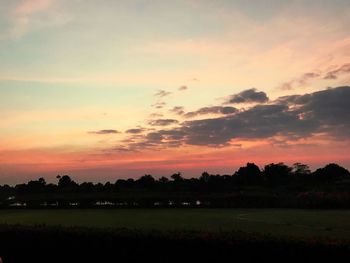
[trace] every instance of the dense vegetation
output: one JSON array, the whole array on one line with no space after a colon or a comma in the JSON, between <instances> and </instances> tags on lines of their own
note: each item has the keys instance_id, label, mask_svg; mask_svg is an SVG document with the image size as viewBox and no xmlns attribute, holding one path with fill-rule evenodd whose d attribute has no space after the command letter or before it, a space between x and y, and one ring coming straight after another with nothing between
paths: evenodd
<instances>
[{"instance_id":1,"label":"dense vegetation","mask_svg":"<svg viewBox=\"0 0 350 263\"><path fill-rule=\"evenodd\" d=\"M337 164L329 164L312 172L306 164L297 163L290 167L283 163L271 164L266 165L262 170L253 163L249 163L230 175L213 175L205 172L198 178L183 179L180 172L173 174L170 179L166 177L155 178L151 175L145 175L137 179L119 179L114 183L93 183L89 182L77 183L67 175L57 176L58 184L46 183L44 178L13 186L6 185L0 186L0 207L4 208L11 207L109 207L181 207L186 206L191 207L195 206L202 207L281 207L322 208L350 208L350 172Z\"/></svg>"}]
</instances>

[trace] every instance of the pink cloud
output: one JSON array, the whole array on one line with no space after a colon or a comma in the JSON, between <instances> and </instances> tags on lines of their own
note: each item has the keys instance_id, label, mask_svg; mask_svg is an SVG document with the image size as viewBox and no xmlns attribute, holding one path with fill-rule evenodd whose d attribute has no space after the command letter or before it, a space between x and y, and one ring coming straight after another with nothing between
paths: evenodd
<instances>
[{"instance_id":1,"label":"pink cloud","mask_svg":"<svg viewBox=\"0 0 350 263\"><path fill-rule=\"evenodd\" d=\"M65 25L71 21L72 17L63 13L58 12L55 4L60 2L53 0L22 0L13 8L11 15L11 20L12 24L8 31L8 37L13 38L19 38L31 32L40 30L40 29Z\"/></svg>"},{"instance_id":2,"label":"pink cloud","mask_svg":"<svg viewBox=\"0 0 350 263\"><path fill-rule=\"evenodd\" d=\"M18 15L29 15L38 12L44 11L48 9L53 3L55 1L51 0L24 0L19 3L19 4L15 9L15 14Z\"/></svg>"}]
</instances>

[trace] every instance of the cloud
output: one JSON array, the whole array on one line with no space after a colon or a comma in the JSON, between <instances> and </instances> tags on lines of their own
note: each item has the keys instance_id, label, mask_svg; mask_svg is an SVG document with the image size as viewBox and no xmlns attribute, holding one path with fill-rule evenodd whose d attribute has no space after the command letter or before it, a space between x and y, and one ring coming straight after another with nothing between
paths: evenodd
<instances>
[{"instance_id":1,"label":"cloud","mask_svg":"<svg viewBox=\"0 0 350 263\"><path fill-rule=\"evenodd\" d=\"M152 120L148 122L149 125L154 126L166 126L174 124L177 124L178 122L177 120L173 119L158 119L156 120Z\"/></svg>"},{"instance_id":2,"label":"cloud","mask_svg":"<svg viewBox=\"0 0 350 263\"><path fill-rule=\"evenodd\" d=\"M136 138L129 143L125 146L119 146L116 148L122 148L124 152L127 150L135 152L142 150L149 149L155 149L165 147L175 147L180 146L185 135L185 132L178 129L171 130L160 130L151 132L144 136L139 140L141 138Z\"/></svg>"},{"instance_id":3,"label":"cloud","mask_svg":"<svg viewBox=\"0 0 350 263\"><path fill-rule=\"evenodd\" d=\"M315 72L309 72L304 74L303 74L299 80L299 83L302 84L306 83L309 79L312 79L320 76L320 74Z\"/></svg>"},{"instance_id":4,"label":"cloud","mask_svg":"<svg viewBox=\"0 0 350 263\"><path fill-rule=\"evenodd\" d=\"M149 114L149 117L152 118L158 118L163 117L163 114L159 113L153 113Z\"/></svg>"},{"instance_id":5,"label":"cloud","mask_svg":"<svg viewBox=\"0 0 350 263\"><path fill-rule=\"evenodd\" d=\"M180 106L176 106L171 109L169 111L178 115L183 115L185 113L184 108L185 107Z\"/></svg>"},{"instance_id":6,"label":"cloud","mask_svg":"<svg viewBox=\"0 0 350 263\"><path fill-rule=\"evenodd\" d=\"M151 105L153 107L157 109L161 109L165 107L163 106L166 106L166 103L164 102L156 102L155 104Z\"/></svg>"},{"instance_id":7,"label":"cloud","mask_svg":"<svg viewBox=\"0 0 350 263\"><path fill-rule=\"evenodd\" d=\"M324 79L337 79L339 74L340 75L346 73L350 73L350 63L348 63L341 66L334 70L330 71L325 74Z\"/></svg>"},{"instance_id":8,"label":"cloud","mask_svg":"<svg viewBox=\"0 0 350 263\"><path fill-rule=\"evenodd\" d=\"M6 37L19 38L25 35L29 32L39 30L44 28L60 26L66 25L68 23L73 20L73 17L67 13L60 12L55 8L58 1L54 0L22 0L15 6L11 14L10 19L10 27L7 32Z\"/></svg>"},{"instance_id":9,"label":"cloud","mask_svg":"<svg viewBox=\"0 0 350 263\"><path fill-rule=\"evenodd\" d=\"M309 72L305 73L299 77L283 83L279 86L279 89L284 90L291 90L295 88L295 87L304 86L308 84L311 80L316 79L332 80L337 79L339 75L350 73L350 63L347 63L340 66L335 69L329 71L325 71Z\"/></svg>"},{"instance_id":10,"label":"cloud","mask_svg":"<svg viewBox=\"0 0 350 263\"><path fill-rule=\"evenodd\" d=\"M52 0L22 0L15 8L14 13L17 15L30 15L35 13L44 11L50 8L54 1Z\"/></svg>"},{"instance_id":11,"label":"cloud","mask_svg":"<svg viewBox=\"0 0 350 263\"><path fill-rule=\"evenodd\" d=\"M208 119L185 122L182 128L186 133L186 137L185 142L188 144L197 145L220 146L226 145L233 139L253 139L268 138L283 132L289 133L293 131L295 126L299 123L298 117L288 112L288 107L284 105L257 105L248 110L247 110L235 115L220 118Z\"/></svg>"},{"instance_id":12,"label":"cloud","mask_svg":"<svg viewBox=\"0 0 350 263\"><path fill-rule=\"evenodd\" d=\"M311 136L317 133L325 133L334 137L350 135L350 106L348 102L350 98L350 87L346 86L312 93L311 94L287 96L282 99L276 100L273 104L263 105L258 105L234 115L226 117L188 122L185 123L182 128L186 133L186 143L191 144L219 144L223 145L229 143L230 140L239 138L250 139L270 138L277 135L281 135L291 139L303 138Z\"/></svg>"},{"instance_id":13,"label":"cloud","mask_svg":"<svg viewBox=\"0 0 350 263\"><path fill-rule=\"evenodd\" d=\"M282 83L279 87L279 89L284 90L291 90L296 86L302 86L306 85L313 79L320 77L322 75L318 72L308 72L303 74L299 77L294 79L287 82Z\"/></svg>"},{"instance_id":14,"label":"cloud","mask_svg":"<svg viewBox=\"0 0 350 263\"><path fill-rule=\"evenodd\" d=\"M281 84L278 88L282 90L292 90L293 88L293 82L295 81L288 81L290 82L285 82Z\"/></svg>"},{"instance_id":15,"label":"cloud","mask_svg":"<svg viewBox=\"0 0 350 263\"><path fill-rule=\"evenodd\" d=\"M181 86L177 89L180 91L184 91L188 89L188 87L184 85Z\"/></svg>"},{"instance_id":16,"label":"cloud","mask_svg":"<svg viewBox=\"0 0 350 263\"><path fill-rule=\"evenodd\" d=\"M141 128L132 128L134 129L130 129L126 130L126 133L134 134L138 134L143 132L145 129Z\"/></svg>"},{"instance_id":17,"label":"cloud","mask_svg":"<svg viewBox=\"0 0 350 263\"><path fill-rule=\"evenodd\" d=\"M111 134L115 134L119 133L119 131L111 129L104 129L106 130L90 131L87 133L91 134L102 135Z\"/></svg>"},{"instance_id":18,"label":"cloud","mask_svg":"<svg viewBox=\"0 0 350 263\"><path fill-rule=\"evenodd\" d=\"M280 103L288 104L294 108L294 112L301 118L304 120L312 121L317 121L319 125L317 131L336 136L345 137L350 134L350 111L350 106L349 102L350 98L350 86L341 86L343 87L329 88L325 90L303 95L286 96L279 99Z\"/></svg>"},{"instance_id":19,"label":"cloud","mask_svg":"<svg viewBox=\"0 0 350 263\"><path fill-rule=\"evenodd\" d=\"M248 89L241 92L237 94L231 95L228 100L227 103L231 104L248 103L263 103L268 101L269 99L266 94L265 92L259 92L254 88L250 89Z\"/></svg>"},{"instance_id":20,"label":"cloud","mask_svg":"<svg viewBox=\"0 0 350 263\"><path fill-rule=\"evenodd\" d=\"M192 112L188 112L185 114L183 115L187 118L192 118L200 115L215 114L221 114L226 115L236 113L238 110L236 108L228 106L214 106L210 107L204 107Z\"/></svg>"},{"instance_id":21,"label":"cloud","mask_svg":"<svg viewBox=\"0 0 350 263\"><path fill-rule=\"evenodd\" d=\"M110 153L111 151L112 150L114 152L133 152L133 150L127 147L119 146L115 147L115 148L107 150L106 149L106 153Z\"/></svg>"},{"instance_id":22,"label":"cloud","mask_svg":"<svg viewBox=\"0 0 350 263\"><path fill-rule=\"evenodd\" d=\"M161 90L157 91L154 95L154 96L162 98L167 96L173 93L171 92L169 92L164 90Z\"/></svg>"},{"instance_id":23,"label":"cloud","mask_svg":"<svg viewBox=\"0 0 350 263\"><path fill-rule=\"evenodd\" d=\"M293 141L322 134L334 139L348 138L350 131L350 86L344 86L342 87L332 88L308 94L300 95L293 95L281 97L267 104L258 104L246 109L231 115L214 118L188 121L181 123L179 127L167 130L163 130L153 131L145 136L142 140L131 146L136 148L141 146L154 147L169 147L183 145L197 145L217 147L225 146L237 143L237 140L247 140L266 139L272 141L275 136L281 137L288 141ZM175 120L160 120L160 123L167 124L179 123Z\"/></svg>"}]
</instances>

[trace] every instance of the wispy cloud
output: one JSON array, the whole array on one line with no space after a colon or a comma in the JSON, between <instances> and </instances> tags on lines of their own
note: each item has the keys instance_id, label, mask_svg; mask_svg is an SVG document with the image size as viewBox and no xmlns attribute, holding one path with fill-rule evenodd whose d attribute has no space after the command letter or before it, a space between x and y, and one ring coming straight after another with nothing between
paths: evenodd
<instances>
[{"instance_id":1,"label":"wispy cloud","mask_svg":"<svg viewBox=\"0 0 350 263\"><path fill-rule=\"evenodd\" d=\"M238 112L238 109L228 106L212 106L210 107L204 107L192 112L188 112L185 114L183 115L187 118L191 118L202 115L215 114L227 115L232 114Z\"/></svg>"},{"instance_id":2,"label":"wispy cloud","mask_svg":"<svg viewBox=\"0 0 350 263\"><path fill-rule=\"evenodd\" d=\"M163 114L156 112L154 113L149 114L149 117L152 118L159 118L165 116Z\"/></svg>"},{"instance_id":3,"label":"wispy cloud","mask_svg":"<svg viewBox=\"0 0 350 263\"><path fill-rule=\"evenodd\" d=\"M157 109L161 109L166 106L166 103L164 102L159 101L154 104L152 105L151 106Z\"/></svg>"},{"instance_id":4,"label":"wispy cloud","mask_svg":"<svg viewBox=\"0 0 350 263\"><path fill-rule=\"evenodd\" d=\"M282 83L279 88L282 90L291 90L296 86L302 86L306 85L313 79L320 77L321 74L318 72L308 72L306 73L305 73L299 77L286 82Z\"/></svg>"},{"instance_id":5,"label":"wispy cloud","mask_svg":"<svg viewBox=\"0 0 350 263\"><path fill-rule=\"evenodd\" d=\"M325 76L324 75L324 79L337 79L339 75L347 73L350 73L350 63L348 63L341 66L334 70L327 72Z\"/></svg>"},{"instance_id":6,"label":"wispy cloud","mask_svg":"<svg viewBox=\"0 0 350 263\"><path fill-rule=\"evenodd\" d=\"M12 11L11 16L11 26L8 33L9 37L15 38L19 38L25 35L32 30L36 30L53 26L59 26L64 25L71 21L72 17L67 14L56 12L55 8L55 4L58 3L56 0L22 0L16 5Z\"/></svg>"},{"instance_id":7,"label":"wispy cloud","mask_svg":"<svg viewBox=\"0 0 350 263\"><path fill-rule=\"evenodd\" d=\"M87 132L90 134L103 135L111 134L115 134L119 133L119 131L112 129L104 129L106 130L91 131Z\"/></svg>"},{"instance_id":8,"label":"wispy cloud","mask_svg":"<svg viewBox=\"0 0 350 263\"><path fill-rule=\"evenodd\" d=\"M345 63L345 64L338 66L335 67L335 69L329 70L321 70L313 71L305 73L300 76L283 83L279 86L279 89L284 90L292 90L295 88L301 87L310 84L311 81L319 79L320 80L333 80L338 79L339 76L350 73L350 63Z\"/></svg>"},{"instance_id":9,"label":"wispy cloud","mask_svg":"<svg viewBox=\"0 0 350 263\"><path fill-rule=\"evenodd\" d=\"M166 126L174 124L177 124L178 122L177 120L173 119L159 119L155 120L148 121L149 125L154 126Z\"/></svg>"},{"instance_id":10,"label":"wispy cloud","mask_svg":"<svg viewBox=\"0 0 350 263\"><path fill-rule=\"evenodd\" d=\"M145 129L141 128L131 128L133 129L129 129L125 131L126 133L133 134L138 134L142 133Z\"/></svg>"},{"instance_id":11,"label":"wispy cloud","mask_svg":"<svg viewBox=\"0 0 350 263\"><path fill-rule=\"evenodd\" d=\"M52 5L54 1L55 0L23 0L15 7L14 14L17 15L21 16L25 15L26 16L31 15L35 13L44 11L50 8Z\"/></svg>"},{"instance_id":12,"label":"wispy cloud","mask_svg":"<svg viewBox=\"0 0 350 263\"><path fill-rule=\"evenodd\" d=\"M178 115L183 115L185 113L184 108L183 106L176 106L171 109L169 111Z\"/></svg>"},{"instance_id":13,"label":"wispy cloud","mask_svg":"<svg viewBox=\"0 0 350 263\"><path fill-rule=\"evenodd\" d=\"M162 98L167 96L173 93L168 91L162 90L160 90L158 91L154 94L154 96Z\"/></svg>"}]
</instances>

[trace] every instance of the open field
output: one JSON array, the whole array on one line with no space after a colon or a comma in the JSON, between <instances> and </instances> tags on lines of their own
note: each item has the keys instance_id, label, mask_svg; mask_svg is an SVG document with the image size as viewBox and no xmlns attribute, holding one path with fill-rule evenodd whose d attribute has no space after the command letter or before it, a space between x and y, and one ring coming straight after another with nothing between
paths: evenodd
<instances>
[{"instance_id":1,"label":"open field","mask_svg":"<svg viewBox=\"0 0 350 263\"><path fill-rule=\"evenodd\" d=\"M17 210L0 210L0 224L42 225L71 227L76 226L80 227L105 228L118 228L137 229L149 231L153 230L166 231L201 231L217 233L221 232L242 231L248 233L257 233L265 235L270 235L274 237L292 237L298 239L308 239L343 240L350 241L350 210L306 210L284 209L131 209L109 210L98 209L94 210L90 209L46 210L29 210L23 209Z\"/></svg>"},{"instance_id":2,"label":"open field","mask_svg":"<svg viewBox=\"0 0 350 263\"><path fill-rule=\"evenodd\" d=\"M228 257L235 261L243 259L247 262L260 262L262 258L272 262L298 262L325 260L339 261L350 254L350 210L306 210L284 209L189 209L64 209L38 210L22 209L0 210L0 255L6 263L19 262L62 262L143 262L147 259L152 262L184 262L184 260L196 262L227 262Z\"/></svg>"}]
</instances>

